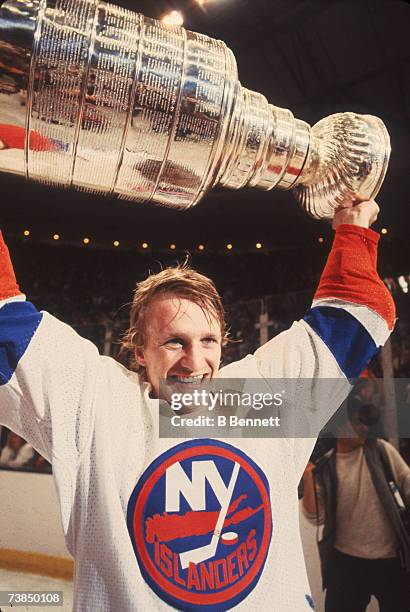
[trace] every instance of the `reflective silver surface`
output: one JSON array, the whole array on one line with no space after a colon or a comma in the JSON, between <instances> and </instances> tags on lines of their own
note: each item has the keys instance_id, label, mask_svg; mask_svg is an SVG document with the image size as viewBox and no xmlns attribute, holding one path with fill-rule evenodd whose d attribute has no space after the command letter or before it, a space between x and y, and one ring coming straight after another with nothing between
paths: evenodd
<instances>
[{"instance_id":1,"label":"reflective silver surface","mask_svg":"<svg viewBox=\"0 0 410 612\"><path fill-rule=\"evenodd\" d=\"M243 88L238 79L235 58L223 42L148 18L98 0L7 0L0 9L0 170L19 174L44 183L112 195L131 201L148 201L182 210L193 206L212 187L218 184L234 189L245 187L293 189L306 212L318 218L331 218L338 207L347 205L354 195L364 198L375 197L382 183L388 164L390 149L389 138L383 123L375 117L345 113L328 117L312 127L293 117L291 111L270 105L261 94Z\"/></svg>"}]
</instances>

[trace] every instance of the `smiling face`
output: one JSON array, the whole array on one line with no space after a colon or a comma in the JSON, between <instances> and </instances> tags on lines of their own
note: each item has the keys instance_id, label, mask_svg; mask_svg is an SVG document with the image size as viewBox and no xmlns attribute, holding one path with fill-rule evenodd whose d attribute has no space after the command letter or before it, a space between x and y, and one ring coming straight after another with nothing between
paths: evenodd
<instances>
[{"instance_id":1,"label":"smiling face","mask_svg":"<svg viewBox=\"0 0 410 612\"><path fill-rule=\"evenodd\" d=\"M154 298L150 304L145 317L145 342L143 347L137 348L135 354L137 363L145 369L147 381L151 383L154 396L160 397L160 382L165 380L170 385L178 385L179 389L190 391L204 379L213 378L219 370L222 343L221 326L218 320L210 311L206 311L193 301L171 294L164 294Z\"/></svg>"}]
</instances>

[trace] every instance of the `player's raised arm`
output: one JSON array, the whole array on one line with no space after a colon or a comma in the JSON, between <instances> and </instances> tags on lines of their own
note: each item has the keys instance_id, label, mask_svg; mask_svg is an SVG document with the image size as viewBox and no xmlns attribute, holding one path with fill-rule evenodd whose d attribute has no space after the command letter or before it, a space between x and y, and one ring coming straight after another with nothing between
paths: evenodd
<instances>
[{"instance_id":1,"label":"player's raised arm","mask_svg":"<svg viewBox=\"0 0 410 612\"><path fill-rule=\"evenodd\" d=\"M255 354L258 370L265 378L304 379L311 381L310 402L311 413L306 410L303 422L307 423L298 432L298 436L314 437L341 404L350 390L352 380L359 376L369 361L385 342L393 328L395 319L395 307L392 297L377 273L377 246L380 235L368 228L377 216L379 208L374 201L361 203L350 209L345 209L336 214L334 220L335 238L311 307L300 321L295 322L292 327L258 349ZM317 381L325 379L339 381L325 402L325 386ZM300 469L306 462L308 456L301 458Z\"/></svg>"},{"instance_id":2,"label":"player's raised arm","mask_svg":"<svg viewBox=\"0 0 410 612\"><path fill-rule=\"evenodd\" d=\"M335 217L333 225L336 230L335 238L310 311L305 315L304 320L329 349L342 372L349 378L357 378L372 357L385 342L393 328L395 319L395 306L391 296L377 272L377 247L380 235L368 228L378 215L378 207L374 201L360 203L354 208L340 211Z\"/></svg>"},{"instance_id":3,"label":"player's raised arm","mask_svg":"<svg viewBox=\"0 0 410 612\"><path fill-rule=\"evenodd\" d=\"M377 249L379 234L368 228L377 216L379 208L374 201L361 203L350 209L344 209L335 215L333 225L336 231L334 241L310 310L305 315L301 321L295 323L291 329L279 335L255 352L264 376L305 377L337 377L342 374L349 379L358 377L380 346L384 344L393 328L395 319L395 307L392 297L377 273ZM277 366L283 364L280 373Z\"/></svg>"},{"instance_id":4,"label":"player's raised arm","mask_svg":"<svg viewBox=\"0 0 410 612\"><path fill-rule=\"evenodd\" d=\"M64 425L64 440L73 447L75 454L79 451L78 433L75 429L78 411L81 406L83 421L87 419L87 410L90 410L92 391L95 381L98 353L94 345L78 336L72 329L47 313L38 311L35 306L26 300L16 280L8 249L0 232L0 424L5 425L23 437L50 461L53 448L53 427L56 422Z\"/></svg>"},{"instance_id":5,"label":"player's raised arm","mask_svg":"<svg viewBox=\"0 0 410 612\"><path fill-rule=\"evenodd\" d=\"M20 290L19 286L17 283L11 260L7 246L4 241L1 231L0 232L0 307L4 306L7 303L15 301L24 301L25 297Z\"/></svg>"}]
</instances>

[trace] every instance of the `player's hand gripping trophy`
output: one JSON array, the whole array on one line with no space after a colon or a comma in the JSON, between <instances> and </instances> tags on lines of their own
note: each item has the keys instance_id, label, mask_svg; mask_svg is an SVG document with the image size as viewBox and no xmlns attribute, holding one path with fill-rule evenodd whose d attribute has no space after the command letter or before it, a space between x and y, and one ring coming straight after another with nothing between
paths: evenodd
<instances>
[{"instance_id":1,"label":"player's hand gripping trophy","mask_svg":"<svg viewBox=\"0 0 410 612\"><path fill-rule=\"evenodd\" d=\"M224 43L176 26L170 26L98 0L5 0L0 11L0 170L20 174L30 179L57 186L70 187L103 194L114 194L129 201L148 201L183 210L195 205L211 187L220 185L234 189L245 187L293 189L303 208L316 218L332 218L338 208L351 205L354 199L370 199L376 195L384 179L390 152L389 137L383 122L374 116L342 113L327 117L312 127L294 117L290 111L270 105L262 95L243 88L238 80L235 58Z\"/></svg>"}]
</instances>

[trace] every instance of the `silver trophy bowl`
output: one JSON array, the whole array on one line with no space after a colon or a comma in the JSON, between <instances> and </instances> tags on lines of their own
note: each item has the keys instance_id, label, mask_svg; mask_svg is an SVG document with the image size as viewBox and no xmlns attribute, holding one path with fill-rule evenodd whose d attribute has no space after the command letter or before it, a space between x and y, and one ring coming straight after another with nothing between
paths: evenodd
<instances>
[{"instance_id":1,"label":"silver trophy bowl","mask_svg":"<svg viewBox=\"0 0 410 612\"><path fill-rule=\"evenodd\" d=\"M244 187L292 189L304 209L315 218L332 218L338 208L351 205L353 199L370 199L378 193L386 172L390 153L389 135L381 120L373 116L341 113L327 117L312 127L297 118L290 111L270 105L264 96L240 86L234 56L224 43L176 26L171 26L98 0L6 0L0 8L0 171L14 173L42 183L110 195L134 202L150 202L184 210L196 204L208 190L217 185L235 189Z\"/></svg>"}]
</instances>

